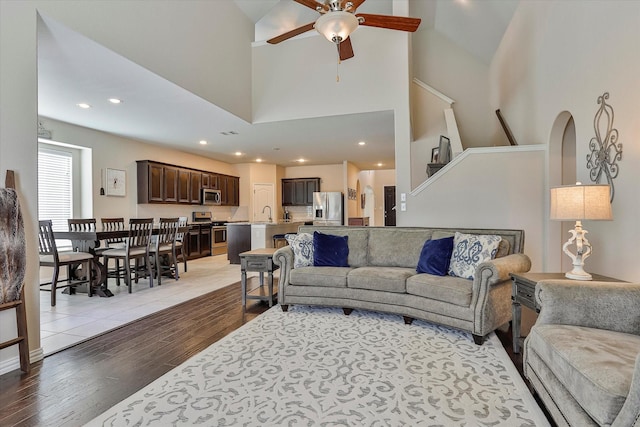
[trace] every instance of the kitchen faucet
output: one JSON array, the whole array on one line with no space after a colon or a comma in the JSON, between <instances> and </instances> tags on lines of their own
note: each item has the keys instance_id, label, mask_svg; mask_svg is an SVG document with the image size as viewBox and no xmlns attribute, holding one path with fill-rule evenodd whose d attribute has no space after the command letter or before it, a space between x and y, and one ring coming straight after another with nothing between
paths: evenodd
<instances>
[{"instance_id":1,"label":"kitchen faucet","mask_svg":"<svg viewBox=\"0 0 640 427\"><path fill-rule=\"evenodd\" d=\"M268 207L269 209L269 211L268 222L272 222L272 211L270 206L268 205L267 205L263 207L262 213L265 213L265 211Z\"/></svg>"}]
</instances>

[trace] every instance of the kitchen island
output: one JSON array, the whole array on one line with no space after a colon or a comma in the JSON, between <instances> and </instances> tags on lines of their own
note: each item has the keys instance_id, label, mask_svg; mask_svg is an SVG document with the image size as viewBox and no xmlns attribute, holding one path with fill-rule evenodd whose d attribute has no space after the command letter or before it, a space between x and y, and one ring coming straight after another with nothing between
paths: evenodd
<instances>
[{"instance_id":1,"label":"kitchen island","mask_svg":"<svg viewBox=\"0 0 640 427\"><path fill-rule=\"evenodd\" d=\"M240 258L239 254L246 251L264 248L273 248L273 236L277 234L296 233L299 227L305 223L301 221L289 222L279 221L281 222L243 222L227 223L227 232L228 258L231 264L240 264Z\"/></svg>"}]
</instances>

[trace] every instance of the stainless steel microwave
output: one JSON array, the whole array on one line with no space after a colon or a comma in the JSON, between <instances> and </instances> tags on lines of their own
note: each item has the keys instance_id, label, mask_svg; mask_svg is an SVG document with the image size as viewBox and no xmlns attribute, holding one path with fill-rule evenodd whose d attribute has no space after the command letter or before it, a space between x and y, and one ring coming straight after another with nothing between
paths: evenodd
<instances>
[{"instance_id":1,"label":"stainless steel microwave","mask_svg":"<svg viewBox=\"0 0 640 427\"><path fill-rule=\"evenodd\" d=\"M201 205L221 205L221 190L205 189L201 189Z\"/></svg>"}]
</instances>

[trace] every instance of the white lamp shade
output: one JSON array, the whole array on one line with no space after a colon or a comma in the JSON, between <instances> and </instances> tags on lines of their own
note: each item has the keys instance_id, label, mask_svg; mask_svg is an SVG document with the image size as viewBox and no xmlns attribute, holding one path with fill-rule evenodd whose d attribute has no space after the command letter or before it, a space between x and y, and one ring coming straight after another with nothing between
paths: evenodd
<instances>
[{"instance_id":1,"label":"white lamp shade","mask_svg":"<svg viewBox=\"0 0 640 427\"><path fill-rule=\"evenodd\" d=\"M610 187L607 185L580 185L579 184L551 188L550 219L555 220L567 221L596 220L612 220L612 212L610 200Z\"/></svg>"},{"instance_id":2,"label":"white lamp shade","mask_svg":"<svg viewBox=\"0 0 640 427\"><path fill-rule=\"evenodd\" d=\"M335 11L333 12L328 12L317 19L314 26L316 30L328 40L335 43L339 43L347 38L359 25L357 17L351 13L343 11Z\"/></svg>"}]
</instances>

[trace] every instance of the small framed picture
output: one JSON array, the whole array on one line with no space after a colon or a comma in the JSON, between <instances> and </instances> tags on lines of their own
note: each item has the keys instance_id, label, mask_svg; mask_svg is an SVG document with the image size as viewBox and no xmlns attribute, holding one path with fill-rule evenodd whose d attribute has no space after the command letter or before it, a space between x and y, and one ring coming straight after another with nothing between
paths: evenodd
<instances>
[{"instance_id":1,"label":"small framed picture","mask_svg":"<svg viewBox=\"0 0 640 427\"><path fill-rule=\"evenodd\" d=\"M439 147L434 147L433 149L432 147L431 163L439 163Z\"/></svg>"},{"instance_id":2,"label":"small framed picture","mask_svg":"<svg viewBox=\"0 0 640 427\"><path fill-rule=\"evenodd\" d=\"M449 138L442 135L441 134L439 142L438 159L438 163L445 164L451 161L451 149L450 142Z\"/></svg>"},{"instance_id":3,"label":"small framed picture","mask_svg":"<svg viewBox=\"0 0 640 427\"><path fill-rule=\"evenodd\" d=\"M106 196L117 196L122 197L126 196L126 173L124 170L112 169L106 168Z\"/></svg>"}]
</instances>

